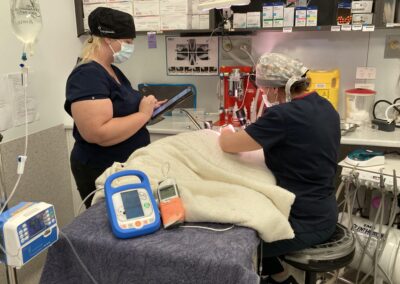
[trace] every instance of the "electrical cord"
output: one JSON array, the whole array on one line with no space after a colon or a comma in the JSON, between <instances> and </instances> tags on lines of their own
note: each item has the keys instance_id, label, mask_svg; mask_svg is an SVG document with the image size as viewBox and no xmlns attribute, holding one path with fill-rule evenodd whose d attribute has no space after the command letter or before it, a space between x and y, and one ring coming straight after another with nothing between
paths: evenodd
<instances>
[{"instance_id":1,"label":"electrical cord","mask_svg":"<svg viewBox=\"0 0 400 284\"><path fill-rule=\"evenodd\" d=\"M59 230L60 235L62 235L67 241L71 248L73 253L76 257L81 266L84 270L88 276L94 284L98 284L98 283L92 275L76 251L76 250L71 241L66 234Z\"/></svg>"},{"instance_id":2,"label":"electrical cord","mask_svg":"<svg viewBox=\"0 0 400 284\"><path fill-rule=\"evenodd\" d=\"M376 119L384 121L386 121L389 123L396 119L397 118L390 120L388 116L388 113L391 108L392 108L397 112L396 116L396 118L398 114L400 114L400 104L398 103L397 103L400 99L400 98L398 98L394 100L392 104L389 100L379 100L375 102L373 106L373 110L372 115L373 113L373 118ZM377 117L377 112L376 112L378 104L379 105L383 103L388 105L385 110L385 118L381 118ZM396 125L398 124L394 125L398 128L400 128L400 125Z\"/></svg>"},{"instance_id":3,"label":"electrical cord","mask_svg":"<svg viewBox=\"0 0 400 284\"><path fill-rule=\"evenodd\" d=\"M207 230L218 232L224 232L230 230L234 228L234 225L230 226L231 227L221 229L217 229L209 227L202 226L188 225L181 225L183 226L179 226L179 228L195 228Z\"/></svg>"},{"instance_id":4,"label":"electrical cord","mask_svg":"<svg viewBox=\"0 0 400 284\"><path fill-rule=\"evenodd\" d=\"M75 216L76 218L80 213L84 204L87 200L89 198L97 192L103 190L104 190L104 188L100 188L98 189L97 189L93 191L87 196L84 199L81 203Z\"/></svg>"}]
</instances>

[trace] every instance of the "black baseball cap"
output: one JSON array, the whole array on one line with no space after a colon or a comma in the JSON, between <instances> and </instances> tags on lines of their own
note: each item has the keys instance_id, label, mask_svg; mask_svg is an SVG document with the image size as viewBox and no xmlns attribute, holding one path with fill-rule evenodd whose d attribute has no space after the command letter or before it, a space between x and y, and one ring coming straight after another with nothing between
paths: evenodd
<instances>
[{"instance_id":1,"label":"black baseball cap","mask_svg":"<svg viewBox=\"0 0 400 284\"><path fill-rule=\"evenodd\" d=\"M96 36L116 39L129 38L135 38L136 36L135 27L134 23L133 18L130 14L117 10L109 8L103 7L98 7L89 14L88 21L89 28L91 34Z\"/></svg>"}]
</instances>

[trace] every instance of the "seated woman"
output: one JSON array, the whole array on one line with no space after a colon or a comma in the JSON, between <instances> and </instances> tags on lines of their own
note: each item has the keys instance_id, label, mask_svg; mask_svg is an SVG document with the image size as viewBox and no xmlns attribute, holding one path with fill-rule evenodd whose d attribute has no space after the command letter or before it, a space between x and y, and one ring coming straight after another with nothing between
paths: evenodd
<instances>
[{"instance_id":1,"label":"seated woman","mask_svg":"<svg viewBox=\"0 0 400 284\"><path fill-rule=\"evenodd\" d=\"M278 185L294 193L296 197L290 213L289 221L295 233L295 238L268 243L263 243L263 267L268 278L263 278L262 283L297 283L295 279L289 275L277 257L293 251L300 250L323 242L329 239L335 230L337 219L337 205L334 193L334 179L336 171L340 139L340 121L339 116L330 102L315 92L307 93L309 82L306 76L307 68L300 62L281 54L269 53L261 56L256 67L256 84L267 95L269 106L258 120L244 129L236 133L232 127L225 127L221 130L220 145L223 151L233 153L263 149L267 167L274 173Z\"/></svg>"}]
</instances>

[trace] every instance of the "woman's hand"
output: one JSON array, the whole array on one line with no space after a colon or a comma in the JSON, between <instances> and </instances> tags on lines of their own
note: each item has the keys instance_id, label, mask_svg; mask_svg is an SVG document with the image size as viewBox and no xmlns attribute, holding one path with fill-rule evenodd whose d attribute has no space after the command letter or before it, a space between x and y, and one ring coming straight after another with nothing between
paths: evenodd
<instances>
[{"instance_id":1,"label":"woman's hand","mask_svg":"<svg viewBox=\"0 0 400 284\"><path fill-rule=\"evenodd\" d=\"M158 100L155 106L155 109L159 107L168 101L166 98L165 100L159 101Z\"/></svg>"},{"instance_id":2,"label":"woman's hand","mask_svg":"<svg viewBox=\"0 0 400 284\"><path fill-rule=\"evenodd\" d=\"M149 118L150 119L154 110L155 109L158 102L156 98L152 95L148 95L150 96L144 96L141 101L139 107L139 112L146 114Z\"/></svg>"}]
</instances>

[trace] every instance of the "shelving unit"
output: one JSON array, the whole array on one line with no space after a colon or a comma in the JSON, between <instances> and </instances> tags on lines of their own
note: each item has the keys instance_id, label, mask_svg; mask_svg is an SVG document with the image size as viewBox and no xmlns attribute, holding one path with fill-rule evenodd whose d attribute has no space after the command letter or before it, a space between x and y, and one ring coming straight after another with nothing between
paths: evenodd
<instances>
[{"instance_id":1,"label":"shelving unit","mask_svg":"<svg viewBox=\"0 0 400 284\"><path fill-rule=\"evenodd\" d=\"M318 15L319 18L318 23L321 25L315 26L295 27L257 28L239 29L223 30L225 31L217 30L216 28L222 19L219 11L213 10L210 11L210 29L206 30L202 29L180 30L150 31L158 34L169 35L192 36L208 36L212 34L216 36L223 35L237 36L250 35L260 31L277 32L282 32L286 33L302 31L315 32L321 31L342 32L371 32L375 30L390 29L400 29L400 23L384 24L381 15L383 8L384 1L375 0L375 6L374 10L375 12L373 25L362 26L360 25L349 25L346 27L336 25L336 14L331 12L329 13L330 9L337 7L338 0L331 1L321 0L311 0L309 5L317 5L323 3L323 7L319 10ZM84 16L83 9L83 0L75 0L75 7L77 34L78 37L88 35L88 32L85 32L83 20ZM233 12L243 13L245 12L258 11L262 10L262 5L273 0L254 0L247 6L240 6L232 7ZM136 34L143 35L147 34L146 31L140 31Z\"/></svg>"}]
</instances>

